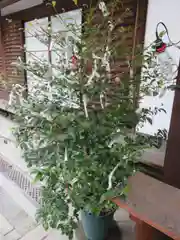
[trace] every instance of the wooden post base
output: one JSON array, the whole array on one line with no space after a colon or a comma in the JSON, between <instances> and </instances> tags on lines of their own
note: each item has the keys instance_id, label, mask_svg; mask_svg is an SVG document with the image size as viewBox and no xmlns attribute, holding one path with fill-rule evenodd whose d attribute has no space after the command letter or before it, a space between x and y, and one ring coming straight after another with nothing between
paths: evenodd
<instances>
[{"instance_id":1,"label":"wooden post base","mask_svg":"<svg viewBox=\"0 0 180 240\"><path fill-rule=\"evenodd\" d=\"M170 238L164 234L160 232L151 226L144 222L139 220L133 216L131 214L130 218L136 223L135 230L135 240L171 240L171 238Z\"/></svg>"},{"instance_id":2,"label":"wooden post base","mask_svg":"<svg viewBox=\"0 0 180 240\"><path fill-rule=\"evenodd\" d=\"M140 222L136 222L136 228L135 226L136 230L135 228L136 232L135 230L136 238L134 239L139 240L157 240L157 230L150 226L144 222L138 221ZM158 240L160 240L159 237Z\"/></svg>"}]
</instances>

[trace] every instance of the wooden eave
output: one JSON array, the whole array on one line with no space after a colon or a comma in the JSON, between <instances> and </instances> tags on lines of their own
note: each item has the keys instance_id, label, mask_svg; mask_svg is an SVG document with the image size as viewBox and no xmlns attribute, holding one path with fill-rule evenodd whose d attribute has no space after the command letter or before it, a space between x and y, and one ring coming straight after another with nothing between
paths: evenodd
<instances>
[{"instance_id":1,"label":"wooden eave","mask_svg":"<svg viewBox=\"0 0 180 240\"><path fill-rule=\"evenodd\" d=\"M21 0L0 0L0 9L1 9L8 6L13 4Z\"/></svg>"}]
</instances>

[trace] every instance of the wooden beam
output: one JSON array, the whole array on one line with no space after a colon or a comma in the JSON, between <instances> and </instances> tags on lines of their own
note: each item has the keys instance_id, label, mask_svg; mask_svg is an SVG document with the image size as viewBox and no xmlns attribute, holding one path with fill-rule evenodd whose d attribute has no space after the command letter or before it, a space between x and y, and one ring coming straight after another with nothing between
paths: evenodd
<instances>
[{"instance_id":1,"label":"wooden beam","mask_svg":"<svg viewBox=\"0 0 180 240\"><path fill-rule=\"evenodd\" d=\"M0 3L0 9L13 4L21 0L1 0Z\"/></svg>"},{"instance_id":2,"label":"wooden beam","mask_svg":"<svg viewBox=\"0 0 180 240\"><path fill-rule=\"evenodd\" d=\"M78 2L78 6L74 4L73 0L69 0L63 1L58 0L57 2L56 0L56 12L50 4L48 6L45 2L39 5L17 12L1 18L1 21L5 20L8 16L9 19L16 20L31 21L31 20L41 18L50 16L54 15L58 13L62 13L65 11L69 11L74 10L80 8L84 8L86 9L91 6L89 5L96 4L97 2L97 0L79 0Z\"/></svg>"},{"instance_id":3,"label":"wooden beam","mask_svg":"<svg viewBox=\"0 0 180 240\"><path fill-rule=\"evenodd\" d=\"M173 106L171 119L169 132L165 157L164 168L164 181L169 184L175 187L180 189L180 138L180 88L176 88L175 91L174 101ZM180 64L179 66L177 80L177 85L180 85Z\"/></svg>"}]
</instances>

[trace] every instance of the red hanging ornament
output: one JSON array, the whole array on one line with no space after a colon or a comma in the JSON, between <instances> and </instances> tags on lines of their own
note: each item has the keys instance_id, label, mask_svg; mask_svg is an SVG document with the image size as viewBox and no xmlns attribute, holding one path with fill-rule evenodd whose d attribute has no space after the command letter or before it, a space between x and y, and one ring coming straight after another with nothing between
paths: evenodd
<instances>
[{"instance_id":1,"label":"red hanging ornament","mask_svg":"<svg viewBox=\"0 0 180 240\"><path fill-rule=\"evenodd\" d=\"M71 58L72 64L75 66L77 66L77 60L78 60L76 56L74 54Z\"/></svg>"},{"instance_id":2,"label":"red hanging ornament","mask_svg":"<svg viewBox=\"0 0 180 240\"><path fill-rule=\"evenodd\" d=\"M165 52L167 46L164 42L160 42L157 46L156 44L156 51L157 53L161 53Z\"/></svg>"}]
</instances>

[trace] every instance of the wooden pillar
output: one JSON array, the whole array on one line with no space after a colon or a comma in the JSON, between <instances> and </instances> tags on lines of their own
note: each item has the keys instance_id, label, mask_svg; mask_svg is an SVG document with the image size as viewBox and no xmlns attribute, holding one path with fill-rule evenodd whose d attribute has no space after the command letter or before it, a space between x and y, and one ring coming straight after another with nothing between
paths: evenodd
<instances>
[{"instance_id":1,"label":"wooden pillar","mask_svg":"<svg viewBox=\"0 0 180 240\"><path fill-rule=\"evenodd\" d=\"M165 235L161 233L154 228L150 225L139 219L131 214L130 215L130 219L135 222L135 240L164 240L164 237Z\"/></svg>"},{"instance_id":2,"label":"wooden pillar","mask_svg":"<svg viewBox=\"0 0 180 240\"><path fill-rule=\"evenodd\" d=\"M156 232L156 230L149 225L148 226L145 222L139 221L137 222L136 223L135 230L136 238L134 239L139 240L154 240L154 236Z\"/></svg>"},{"instance_id":3,"label":"wooden pillar","mask_svg":"<svg viewBox=\"0 0 180 240\"><path fill-rule=\"evenodd\" d=\"M175 93L173 106L171 120L168 138L166 151L164 167L164 181L168 184L180 189L180 87L177 87L175 90ZM177 80L177 85L179 85L180 86L180 65L179 66Z\"/></svg>"}]
</instances>

